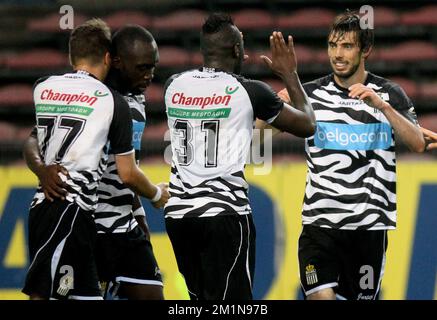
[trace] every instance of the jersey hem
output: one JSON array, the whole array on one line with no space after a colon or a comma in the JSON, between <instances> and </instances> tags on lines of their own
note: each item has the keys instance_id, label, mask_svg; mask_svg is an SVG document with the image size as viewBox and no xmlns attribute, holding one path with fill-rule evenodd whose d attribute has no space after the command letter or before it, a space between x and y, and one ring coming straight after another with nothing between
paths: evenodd
<instances>
[{"instance_id":1,"label":"jersey hem","mask_svg":"<svg viewBox=\"0 0 437 320\"><path fill-rule=\"evenodd\" d=\"M227 212L213 213L203 214L199 216L193 216L185 217L185 215L177 214L165 214L164 218L170 218L179 219L186 218L184 219L193 218L198 218L215 217L219 216L238 215L246 215L251 214L252 211L246 210L248 211L241 211Z\"/></svg>"},{"instance_id":2,"label":"jersey hem","mask_svg":"<svg viewBox=\"0 0 437 320\"><path fill-rule=\"evenodd\" d=\"M310 226L323 228L327 229L340 230L364 230L369 231L388 230L395 230L396 228L396 226L388 226L374 227L363 229L359 228L362 226L355 227L352 227L344 226L340 228L336 227L333 227L325 225L321 225L313 223L307 223L303 222L302 225L306 225Z\"/></svg>"}]
</instances>

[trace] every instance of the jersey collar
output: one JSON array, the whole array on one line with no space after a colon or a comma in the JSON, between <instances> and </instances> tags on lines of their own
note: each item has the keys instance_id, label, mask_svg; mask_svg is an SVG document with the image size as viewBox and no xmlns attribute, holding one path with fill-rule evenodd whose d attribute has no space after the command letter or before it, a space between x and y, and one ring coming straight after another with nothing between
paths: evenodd
<instances>
[{"instance_id":1,"label":"jersey collar","mask_svg":"<svg viewBox=\"0 0 437 320\"><path fill-rule=\"evenodd\" d=\"M218 68L210 67L206 67L204 66L198 69L200 70L198 71L210 73L219 72L226 72L223 70Z\"/></svg>"},{"instance_id":2,"label":"jersey collar","mask_svg":"<svg viewBox=\"0 0 437 320\"><path fill-rule=\"evenodd\" d=\"M335 81L334 73L331 73L330 78L330 82L331 80L335 87L343 92L348 93L349 91L348 89L341 86ZM370 79L374 76L369 72L367 72L367 76L363 84L366 86L372 80Z\"/></svg>"},{"instance_id":3,"label":"jersey collar","mask_svg":"<svg viewBox=\"0 0 437 320\"><path fill-rule=\"evenodd\" d=\"M96 80L100 80L92 74L84 70L78 69L80 70L74 70L73 74L74 73L80 74L84 75L89 76L96 79Z\"/></svg>"}]
</instances>

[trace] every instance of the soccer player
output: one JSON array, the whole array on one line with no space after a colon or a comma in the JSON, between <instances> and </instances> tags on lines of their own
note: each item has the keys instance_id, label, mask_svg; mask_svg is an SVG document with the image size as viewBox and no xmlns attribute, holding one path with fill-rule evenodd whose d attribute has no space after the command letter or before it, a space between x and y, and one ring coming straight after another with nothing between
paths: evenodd
<instances>
[{"instance_id":1,"label":"soccer player","mask_svg":"<svg viewBox=\"0 0 437 320\"><path fill-rule=\"evenodd\" d=\"M135 299L164 299L162 278L158 265L154 256L144 210L138 198L133 191L123 184L118 175L113 155L110 155L108 167L99 186L99 198L97 208L95 212L95 220L98 232L96 250L97 264L100 279L109 283L108 289L113 286L112 295L122 298ZM112 40L113 48L113 64L106 82L110 87L121 93L130 106L133 120L133 140L136 154L138 159L141 143L141 139L146 122L145 99L144 92L153 79L155 68L159 60L158 47L151 33L141 26L131 25L122 28L115 33Z\"/></svg>"},{"instance_id":2,"label":"soccer player","mask_svg":"<svg viewBox=\"0 0 437 320\"><path fill-rule=\"evenodd\" d=\"M161 206L167 201L166 185L154 186L136 165L134 149L132 147L132 119L128 105L122 97L101 82L107 76L111 63L110 51L111 47L110 31L104 22L98 19L93 19L74 29L69 39L69 54L71 63L75 72L57 76L53 76L37 81L34 90L37 123L36 134L41 157L25 150L25 158L33 172L42 180L48 165L60 170L60 176L67 194L58 194L61 198L52 198L47 191L39 188L32 202L29 217L29 249L31 261L23 291L33 299L102 299L100 291L94 254L96 231L93 214L97 204L97 187L106 166L108 140L115 160L119 176L123 182L139 194L152 200L157 208Z\"/></svg>"},{"instance_id":3,"label":"soccer player","mask_svg":"<svg viewBox=\"0 0 437 320\"><path fill-rule=\"evenodd\" d=\"M297 65L291 36L287 44L280 33L274 32L270 38L272 58L262 57L272 70L281 77L293 99L294 108L282 102L269 86L262 82L246 79L239 75L245 55L241 34L229 15L214 13L206 19L201 32L201 50L204 61L203 67L172 76L165 85L165 102L171 135L172 161L170 184L170 198L165 208L166 228L174 250L179 270L184 277L191 299L205 300L252 299L255 253L255 231L248 199L248 185L244 176L244 169L251 142L255 118L259 118L280 129L302 137L313 136L315 127L313 110L301 85L296 70Z\"/></svg>"},{"instance_id":4,"label":"soccer player","mask_svg":"<svg viewBox=\"0 0 437 320\"><path fill-rule=\"evenodd\" d=\"M99 278L105 286L105 296L109 290L113 297L133 299L163 299L163 285L160 271L154 256L144 210L138 198L132 190L122 182L117 172L114 155L110 154L107 168L98 187L98 193L99 197L94 216L98 233L96 244L96 256ZM122 28L115 33L112 40L112 67L105 82L113 89L121 93L130 107L133 120L133 138L136 157L138 159L141 143L141 138L146 120L144 91L149 85L154 75L154 71L159 59L158 48L152 35L143 26L131 25ZM42 184L42 188L49 188L53 185L56 190L47 192L53 197L65 195L65 191L57 173L63 168L57 167L46 167ZM33 153L31 159L35 159L40 154L35 136L30 136L25 147L27 151Z\"/></svg>"},{"instance_id":5,"label":"soccer player","mask_svg":"<svg viewBox=\"0 0 437 320\"><path fill-rule=\"evenodd\" d=\"M373 74L366 70L365 63L371 52L373 44L373 30L360 28L360 18L356 13L348 11L336 17L328 36L328 54L333 73L303 85L312 103L316 114L317 128L316 134L306 140L306 149L308 172L302 215L303 227L299 240L299 260L301 284L307 299L377 299L380 288L386 260L387 232L396 228L396 171L395 136L401 140L414 152L424 152L425 142L418 123L412 102L398 84Z\"/></svg>"}]
</instances>

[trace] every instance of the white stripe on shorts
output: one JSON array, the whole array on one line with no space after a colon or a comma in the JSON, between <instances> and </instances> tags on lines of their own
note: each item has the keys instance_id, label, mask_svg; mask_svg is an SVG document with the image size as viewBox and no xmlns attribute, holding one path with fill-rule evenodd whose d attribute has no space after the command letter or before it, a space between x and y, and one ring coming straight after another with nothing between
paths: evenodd
<instances>
[{"instance_id":1,"label":"white stripe on shorts","mask_svg":"<svg viewBox=\"0 0 437 320\"><path fill-rule=\"evenodd\" d=\"M69 233L66 235L58 245L55 250L52 257L51 264L51 281L52 283L50 296L53 296L54 283L55 275L60 259L65 243L67 239L70 235L73 229L74 223L80 208L78 206L77 209L75 213L71 224Z\"/></svg>"},{"instance_id":2,"label":"white stripe on shorts","mask_svg":"<svg viewBox=\"0 0 437 320\"><path fill-rule=\"evenodd\" d=\"M238 253L230 270L228 273L226 281L225 292L224 290L223 300L225 300L226 295L228 287L229 282L229 278L232 271L237 261L240 254L243 241L243 235L241 222L239 222L240 230L240 242L239 246Z\"/></svg>"},{"instance_id":3,"label":"white stripe on shorts","mask_svg":"<svg viewBox=\"0 0 437 320\"><path fill-rule=\"evenodd\" d=\"M153 280L148 280L133 278L121 276L119 276L115 278L116 282L125 282L139 284L152 285L163 286L163 284L161 281Z\"/></svg>"},{"instance_id":4,"label":"white stripe on shorts","mask_svg":"<svg viewBox=\"0 0 437 320\"><path fill-rule=\"evenodd\" d=\"M70 203L66 208L63 213L62 213L60 218L54 230L47 241L46 242L42 247L40 247L35 255L35 256L28 269L29 271L33 265L33 264L36 260L38 255L41 251L50 241L54 234L55 234L58 227L65 213L73 203Z\"/></svg>"}]
</instances>

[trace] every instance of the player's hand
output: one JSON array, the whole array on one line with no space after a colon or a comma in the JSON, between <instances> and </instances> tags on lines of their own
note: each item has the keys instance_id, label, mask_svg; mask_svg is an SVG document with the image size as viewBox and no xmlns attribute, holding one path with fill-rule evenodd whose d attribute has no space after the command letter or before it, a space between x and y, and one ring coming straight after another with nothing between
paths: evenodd
<instances>
[{"instance_id":1,"label":"player's hand","mask_svg":"<svg viewBox=\"0 0 437 320\"><path fill-rule=\"evenodd\" d=\"M420 130L421 130L427 145L426 148L426 150L430 151L431 150L437 149L437 133L434 132L425 128L421 127Z\"/></svg>"},{"instance_id":2,"label":"player's hand","mask_svg":"<svg viewBox=\"0 0 437 320\"><path fill-rule=\"evenodd\" d=\"M286 88L283 89L277 93L277 94L281 100L289 104L291 103L291 99Z\"/></svg>"},{"instance_id":3,"label":"player's hand","mask_svg":"<svg viewBox=\"0 0 437 320\"><path fill-rule=\"evenodd\" d=\"M167 202L170 197L170 195L168 189L168 183L160 183L155 186L161 189L161 198L157 201L152 203L155 208L162 208Z\"/></svg>"},{"instance_id":4,"label":"player's hand","mask_svg":"<svg viewBox=\"0 0 437 320\"><path fill-rule=\"evenodd\" d=\"M65 189L67 186L65 182L60 178L59 173L61 173L68 177L68 171L62 166L58 164L50 164L39 170L38 175L42 189L46 198L53 203L55 197L64 200L68 192Z\"/></svg>"},{"instance_id":5,"label":"player's hand","mask_svg":"<svg viewBox=\"0 0 437 320\"><path fill-rule=\"evenodd\" d=\"M349 87L349 97L358 99L363 101L368 105L371 107L381 110L387 105L374 90L360 83L358 83Z\"/></svg>"},{"instance_id":6,"label":"player's hand","mask_svg":"<svg viewBox=\"0 0 437 320\"><path fill-rule=\"evenodd\" d=\"M282 77L288 74L296 71L297 67L297 60L294 48L293 40L292 36L288 35L288 45L285 41L281 32L274 31L270 37L270 44L272 59L271 59L266 56L260 56L270 69L279 76Z\"/></svg>"},{"instance_id":7,"label":"player's hand","mask_svg":"<svg viewBox=\"0 0 437 320\"><path fill-rule=\"evenodd\" d=\"M437 140L433 140L432 138L428 137L425 136L425 140L427 144L426 149L427 151L431 151L432 150L437 149Z\"/></svg>"}]
</instances>

